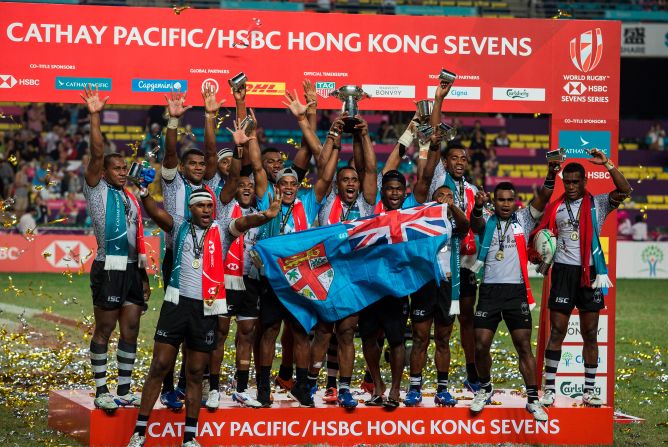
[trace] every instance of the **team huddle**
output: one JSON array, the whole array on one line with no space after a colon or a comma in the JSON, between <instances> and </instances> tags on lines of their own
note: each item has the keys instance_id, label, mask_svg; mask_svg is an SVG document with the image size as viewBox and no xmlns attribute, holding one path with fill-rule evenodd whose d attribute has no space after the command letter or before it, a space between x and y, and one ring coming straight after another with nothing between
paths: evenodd
<instances>
[{"instance_id":1,"label":"team huddle","mask_svg":"<svg viewBox=\"0 0 668 447\"><path fill-rule=\"evenodd\" d=\"M169 115L160 174L165 207L160 207L147 189L156 173L147 163L130 173L122 154L104 154L100 115L107 101L90 88L81 93L91 115L91 158L85 172L84 193L99 248L90 273L96 326L89 348L96 389L95 406L111 413L121 406L139 406L139 414L129 446L144 446L150 413L157 401L176 411L186 405L183 446L196 447L197 422L201 405L212 411L220 406L220 372L231 319L236 317L234 401L243 406L259 408L272 406L272 367L279 333L283 352L280 369L274 382L302 406L313 407L320 370L327 364L327 384L322 400L352 410L359 404L351 392L356 332L361 337L366 370L361 388L371 395L364 405L398 408L405 364L409 365L410 383L402 404L415 407L422 403L422 376L433 326L437 380L434 404L453 407L458 402L449 391L450 338L454 322L458 318L466 364L465 388L474 394L469 410L478 414L493 399L491 345L500 320L505 321L518 356L527 395L526 409L538 421L549 420L545 408L555 404L555 379L570 315L575 307L579 309L585 372L583 404L600 407L601 401L594 393L598 354L597 333L599 312L604 306L604 289L611 287L598 235L606 218L631 192L630 185L601 150L591 150L588 162L606 167L616 188L608 194L592 196L587 190L584 165L551 161L544 183L527 208L516 208L516 189L510 182L497 183L491 196L466 181L467 153L464 148L441 149L447 126L441 126L441 108L451 86L444 82L437 87L430 116L414 116L379 173L368 126L362 117L342 113L332 124L323 143L316 134L317 96L309 80L303 82L305 105L295 93L286 93L284 102L304 136L289 168L276 148L261 150L256 135L257 117L247 106L244 84L233 89L236 106L232 149L216 149L216 126L220 103L213 88L204 89L204 150L190 149L177 156L177 130L186 109L184 93L165 94ZM310 335L278 298L252 250L259 240L416 206L433 201L446 207L452 235L437 255L441 276L405 297L386 296L363 309L335 322L318 321ZM166 248L162 264L165 295L155 333L152 362L140 398L130 390L140 319L150 295L142 218L150 218L164 231ZM551 334L545 351L545 390L539 398L534 355L531 348L533 298L527 263L552 263L549 301ZM113 395L106 383L109 338L118 323L120 334L117 351L118 387ZM419 149L418 176L411 188L398 168L408 148L415 143ZM353 158L339 169L342 134L352 134ZM385 385L379 365L387 340L392 383ZM312 187L300 186L313 160L318 172ZM566 193L551 201L559 171ZM537 248L537 240L557 243L549 255ZM406 360L405 333L410 318L412 348ZM251 364L255 368L257 394L248 392ZM125 188L128 178L140 187L138 197ZM175 386L176 359L182 348L183 359ZM207 380L209 392L203 397L202 382Z\"/></svg>"}]
</instances>

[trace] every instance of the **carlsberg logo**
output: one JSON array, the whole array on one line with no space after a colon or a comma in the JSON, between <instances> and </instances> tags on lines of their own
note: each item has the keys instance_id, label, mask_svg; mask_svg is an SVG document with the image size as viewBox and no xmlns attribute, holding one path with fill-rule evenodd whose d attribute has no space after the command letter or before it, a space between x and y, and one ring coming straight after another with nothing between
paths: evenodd
<instances>
[{"instance_id":1,"label":"carlsberg logo","mask_svg":"<svg viewBox=\"0 0 668 447\"><path fill-rule=\"evenodd\" d=\"M560 393L569 397L574 398L581 397L583 393L583 386L584 385L572 382L568 381L562 383L560 387ZM594 386L594 394L601 397L601 388L598 386Z\"/></svg>"},{"instance_id":2,"label":"carlsberg logo","mask_svg":"<svg viewBox=\"0 0 668 447\"><path fill-rule=\"evenodd\" d=\"M529 96L529 92L527 90L511 89L507 89L506 93L508 97L513 98L526 98Z\"/></svg>"}]
</instances>

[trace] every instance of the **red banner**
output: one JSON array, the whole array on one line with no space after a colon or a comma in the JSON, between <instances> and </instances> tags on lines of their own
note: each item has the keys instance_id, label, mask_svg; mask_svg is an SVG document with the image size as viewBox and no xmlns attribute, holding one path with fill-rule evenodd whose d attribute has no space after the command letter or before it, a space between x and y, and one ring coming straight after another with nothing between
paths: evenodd
<instances>
[{"instance_id":1,"label":"red banner","mask_svg":"<svg viewBox=\"0 0 668 447\"><path fill-rule=\"evenodd\" d=\"M560 105L567 81L587 84L587 77L603 72L619 72L619 24L615 22L590 22L550 20L388 16L187 9L178 15L170 8L144 8L0 3L0 50L4 56L0 77L0 101L80 102L78 93L85 83L93 83L111 97L111 104L161 104L163 93L177 87L191 92L189 102L201 105L200 89L209 82L219 87L230 102L231 95L227 80L242 70L247 74L249 102L258 107L282 107L283 90L299 88L304 77L313 80L320 96L319 108L339 108L339 100L326 97L331 90L348 84L360 84L373 99L360 101L360 108L379 110L412 110L412 100L434 97L428 88L437 84L437 75L442 67L459 75L447 101L450 111L550 113ZM587 43L578 36L590 31L602 42L589 62ZM591 114L605 113L612 104L585 100ZM614 97L618 79L607 76L608 96ZM563 80L562 71L585 77ZM582 85L567 87L568 92L581 92Z\"/></svg>"},{"instance_id":2,"label":"red banner","mask_svg":"<svg viewBox=\"0 0 668 447\"><path fill-rule=\"evenodd\" d=\"M611 191L613 185L606 170L587 164L587 149L599 148L617 161L619 106L620 22L600 21L384 16L187 9L176 15L171 8L143 8L0 3L0 50L4 60L0 72L0 101L80 102L79 92L86 83L93 83L116 104L163 104L162 94L173 89L190 90L189 104L201 104L200 89L213 83L232 104L227 80L242 70L248 77L248 102L252 107L282 107L284 90L300 89L303 78L313 81L320 97L318 108L340 108L340 101L327 96L332 90L352 83L360 86L373 97L360 102L360 109L385 110L414 110L413 100L432 97L441 67L459 75L446 101L445 110L461 112L551 113L550 148L565 147L569 161L582 161L588 172L588 187L594 194ZM606 298L607 332L605 355L598 363L605 364L604 400L612 406L614 397L615 287ZM613 215L609 217L602 234L609 242L608 264L611 278L615 277L616 237ZM563 393L575 398L583 370L580 366L577 375L565 371ZM8 271L17 271L18 266L0 263ZM30 268L45 262L38 254Z\"/></svg>"},{"instance_id":3,"label":"red banner","mask_svg":"<svg viewBox=\"0 0 668 447\"><path fill-rule=\"evenodd\" d=\"M28 240L21 236L3 234L0 249L0 272L9 273L24 272L28 273L45 272L60 273L68 270L74 273L79 272L89 272L96 254L97 244L95 237L87 235L38 235L32 240ZM148 258L153 258L157 267L160 258L160 237L146 237Z\"/></svg>"}]
</instances>

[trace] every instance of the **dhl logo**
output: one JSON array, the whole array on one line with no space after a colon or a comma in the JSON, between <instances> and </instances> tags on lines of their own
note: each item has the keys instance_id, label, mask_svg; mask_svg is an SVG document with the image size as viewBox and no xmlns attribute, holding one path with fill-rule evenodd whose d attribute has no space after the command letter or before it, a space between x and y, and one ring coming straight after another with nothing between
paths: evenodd
<instances>
[{"instance_id":1,"label":"dhl logo","mask_svg":"<svg viewBox=\"0 0 668 447\"><path fill-rule=\"evenodd\" d=\"M279 96L285 94L285 90L286 84L283 82L246 82L246 94L251 95L268 95Z\"/></svg>"}]
</instances>

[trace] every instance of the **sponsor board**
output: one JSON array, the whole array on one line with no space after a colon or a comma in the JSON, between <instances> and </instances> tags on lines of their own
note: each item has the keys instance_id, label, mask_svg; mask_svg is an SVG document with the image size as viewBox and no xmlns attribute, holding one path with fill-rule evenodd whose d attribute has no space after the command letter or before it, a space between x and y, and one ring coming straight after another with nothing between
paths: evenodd
<instances>
[{"instance_id":1,"label":"sponsor board","mask_svg":"<svg viewBox=\"0 0 668 447\"><path fill-rule=\"evenodd\" d=\"M69 77L57 76L55 79L55 88L58 90L82 90L89 85L94 88L101 91L112 91L112 79L110 78L77 77Z\"/></svg>"},{"instance_id":2,"label":"sponsor board","mask_svg":"<svg viewBox=\"0 0 668 447\"><path fill-rule=\"evenodd\" d=\"M563 345L561 359L558 368L558 373L561 374L584 373L584 359L582 355L583 345ZM607 346L599 346L598 365L597 374L603 374L607 373L607 363L608 359L607 352Z\"/></svg>"},{"instance_id":3,"label":"sponsor board","mask_svg":"<svg viewBox=\"0 0 668 447\"><path fill-rule=\"evenodd\" d=\"M17 85L22 86L36 87L40 86L40 79L32 78L17 78L10 74L0 74L0 89L11 89Z\"/></svg>"},{"instance_id":4,"label":"sponsor board","mask_svg":"<svg viewBox=\"0 0 668 447\"><path fill-rule=\"evenodd\" d=\"M361 88L373 98L415 98L415 85L385 85L363 84Z\"/></svg>"},{"instance_id":5,"label":"sponsor board","mask_svg":"<svg viewBox=\"0 0 668 447\"><path fill-rule=\"evenodd\" d=\"M621 57L668 57L668 24L664 23L622 23L621 44Z\"/></svg>"},{"instance_id":6,"label":"sponsor board","mask_svg":"<svg viewBox=\"0 0 668 447\"><path fill-rule=\"evenodd\" d=\"M628 241L620 241L617 245L617 277L624 278L663 279L668 278L668 242L650 242Z\"/></svg>"},{"instance_id":7,"label":"sponsor board","mask_svg":"<svg viewBox=\"0 0 668 447\"><path fill-rule=\"evenodd\" d=\"M480 100L480 87L472 86L452 86L446 98L446 99L469 100ZM427 98L434 98L437 86L429 86L427 90Z\"/></svg>"},{"instance_id":8,"label":"sponsor board","mask_svg":"<svg viewBox=\"0 0 668 447\"><path fill-rule=\"evenodd\" d=\"M282 82L246 82L246 94L250 95L281 96L285 94L286 83Z\"/></svg>"},{"instance_id":9,"label":"sponsor board","mask_svg":"<svg viewBox=\"0 0 668 447\"><path fill-rule=\"evenodd\" d=\"M583 393L584 381L584 375L580 375L576 376L556 376L556 390L558 395L562 395L574 399L581 399ZM607 382L608 380L606 376L598 376L597 374L594 390L594 394L598 396L605 404L607 401L606 395L607 393Z\"/></svg>"},{"instance_id":10,"label":"sponsor board","mask_svg":"<svg viewBox=\"0 0 668 447\"><path fill-rule=\"evenodd\" d=\"M508 87L493 87L493 100L508 101L545 101L545 89L543 88Z\"/></svg>"},{"instance_id":11,"label":"sponsor board","mask_svg":"<svg viewBox=\"0 0 668 447\"><path fill-rule=\"evenodd\" d=\"M499 406L490 406L473 418L467 405L445 409L426 404L419 408L403 407L393 412L363 407L351 412L341 408L313 409L290 407L284 399L274 408L260 412L225 402L217 412L201 412L196 438L203 447L221 445L221 439L233 439L236 445L275 445L288 446L316 444L326 437L328 444L341 446L376 445L395 445L409 439L416 444L486 444L499 445L510 441L520 444L580 445L585 444L610 445L613 440L613 408L563 407L549 408L549 421L537 422L524 408L526 401L519 396L501 392L494 397L505 402ZM94 409L86 390L51 391L49 398L49 426L70 434L90 446L125 447L136 421L136 411L117 412L112 418ZM147 429L146 447L170 445L180 445L184 431L183 417L165 408L156 408L152 413ZM81 417L72 418L73 411Z\"/></svg>"},{"instance_id":12,"label":"sponsor board","mask_svg":"<svg viewBox=\"0 0 668 447\"><path fill-rule=\"evenodd\" d=\"M96 253L97 242L94 236L88 235L37 235L33 241L28 241L20 235L12 234L3 234L2 239L2 247L0 247L0 272L14 273L19 272L62 272L66 270L74 271L89 272ZM146 236L147 247L160 247L160 237Z\"/></svg>"},{"instance_id":13,"label":"sponsor board","mask_svg":"<svg viewBox=\"0 0 668 447\"><path fill-rule=\"evenodd\" d=\"M336 83L329 81L316 81L315 86L316 94L323 98L328 98L331 93L336 89Z\"/></svg>"},{"instance_id":14,"label":"sponsor board","mask_svg":"<svg viewBox=\"0 0 668 447\"><path fill-rule=\"evenodd\" d=\"M576 315L571 315L568 326L566 336L564 340L565 343L582 343L582 336L580 332L580 322L579 315L575 314ZM608 315L600 315L599 319L597 335L597 341L600 343L607 343L608 339Z\"/></svg>"},{"instance_id":15,"label":"sponsor board","mask_svg":"<svg viewBox=\"0 0 668 447\"><path fill-rule=\"evenodd\" d=\"M576 159L591 158L588 151L592 149L598 149L604 152L606 156L610 157L610 149L611 133L608 131L569 130L568 130L560 130L558 137L558 146L565 149L567 158Z\"/></svg>"},{"instance_id":16,"label":"sponsor board","mask_svg":"<svg viewBox=\"0 0 668 447\"><path fill-rule=\"evenodd\" d=\"M188 81L184 80L170 80L148 79L132 79L132 92L179 92L186 92L188 89Z\"/></svg>"},{"instance_id":17,"label":"sponsor board","mask_svg":"<svg viewBox=\"0 0 668 447\"><path fill-rule=\"evenodd\" d=\"M219 90L219 86L218 81L213 78L207 78L202 82L201 87L201 91L212 86L214 90L214 93L217 93Z\"/></svg>"}]
</instances>

